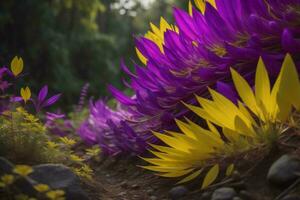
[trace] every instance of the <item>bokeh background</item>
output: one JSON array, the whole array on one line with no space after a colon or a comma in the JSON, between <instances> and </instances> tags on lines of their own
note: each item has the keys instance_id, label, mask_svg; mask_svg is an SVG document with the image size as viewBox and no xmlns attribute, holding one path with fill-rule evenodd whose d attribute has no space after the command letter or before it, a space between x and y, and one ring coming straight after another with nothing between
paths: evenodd
<instances>
[{"instance_id":1,"label":"bokeh background","mask_svg":"<svg viewBox=\"0 0 300 200\"><path fill-rule=\"evenodd\" d=\"M49 85L50 89L55 92L63 92L63 97L60 102L63 109L70 109L70 105L76 104L82 87L86 83L90 83L89 96L96 98L108 96L107 85L112 84L120 89L124 89L122 78L126 78L120 69L120 62L122 58L131 67L133 60L137 60L134 49L134 37L144 34L149 28L150 21L158 25L161 15L172 22L172 6L177 6L186 9L188 1L184 0L1 0L0 5L0 64L9 65L11 59L16 55L23 57L25 64L25 70L29 75L23 80L36 92L45 84Z\"/></svg>"}]
</instances>

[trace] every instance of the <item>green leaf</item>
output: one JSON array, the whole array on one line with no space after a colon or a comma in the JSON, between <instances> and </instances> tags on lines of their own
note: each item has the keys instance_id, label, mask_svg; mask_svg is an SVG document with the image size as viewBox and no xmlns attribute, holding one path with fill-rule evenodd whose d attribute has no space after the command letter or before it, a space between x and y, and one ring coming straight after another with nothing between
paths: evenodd
<instances>
[{"instance_id":1,"label":"green leaf","mask_svg":"<svg viewBox=\"0 0 300 200\"><path fill-rule=\"evenodd\" d=\"M204 179L201 189L204 189L213 183L216 179L219 173L219 165L217 164L215 165L209 170Z\"/></svg>"},{"instance_id":2,"label":"green leaf","mask_svg":"<svg viewBox=\"0 0 300 200\"><path fill-rule=\"evenodd\" d=\"M226 172L226 176L228 176L232 175L232 174L234 170L234 164L231 164L227 167Z\"/></svg>"}]
</instances>

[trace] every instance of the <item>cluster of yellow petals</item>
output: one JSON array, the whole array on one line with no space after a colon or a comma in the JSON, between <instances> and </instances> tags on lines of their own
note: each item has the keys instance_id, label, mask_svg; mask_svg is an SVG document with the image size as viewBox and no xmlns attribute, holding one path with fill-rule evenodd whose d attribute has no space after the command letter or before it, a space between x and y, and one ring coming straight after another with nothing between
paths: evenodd
<instances>
[{"instance_id":1,"label":"cluster of yellow petals","mask_svg":"<svg viewBox=\"0 0 300 200\"><path fill-rule=\"evenodd\" d=\"M237 105L215 90L209 89L212 99L207 99L196 96L200 106L184 104L191 110L207 122L208 129L203 128L197 124L188 119L184 120L187 122L176 120L177 125L182 133L167 131L163 133L154 132L154 135L168 146L155 145L151 145L154 150L149 150L156 158L142 158L152 165L142 167L157 172L160 176L169 177L181 177L180 183L189 181L197 177L202 171L209 160L215 159L231 147L234 153L242 152L251 148L256 145L267 142L260 139L262 134L259 130L264 130L263 134L271 134L267 129L274 125L281 124L289 119L292 109L300 110L300 84L297 70L291 56L287 54L282 65L279 75L272 88L266 68L262 59L258 62L255 79L255 86L254 91L245 79L235 70L231 68L231 73L233 82L241 100ZM221 128L222 134L227 138L226 142L221 136L220 130L217 127ZM276 134L281 134L279 130Z\"/></svg>"}]
</instances>

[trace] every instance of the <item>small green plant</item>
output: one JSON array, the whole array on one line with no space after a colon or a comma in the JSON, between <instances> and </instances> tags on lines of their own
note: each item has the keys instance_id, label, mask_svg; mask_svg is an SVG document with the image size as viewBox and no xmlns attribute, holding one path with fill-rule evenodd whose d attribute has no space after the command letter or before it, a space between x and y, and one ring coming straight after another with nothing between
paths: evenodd
<instances>
[{"instance_id":1,"label":"small green plant","mask_svg":"<svg viewBox=\"0 0 300 200\"><path fill-rule=\"evenodd\" d=\"M21 107L17 107L16 109L12 109L0 115L0 156L6 157L14 162L18 162L22 161L22 163L29 164L47 162L54 162L59 160L63 156L61 152L54 148L50 148L47 143L50 139L46 132L44 125L40 121L40 120L33 115L29 113Z\"/></svg>"}]
</instances>

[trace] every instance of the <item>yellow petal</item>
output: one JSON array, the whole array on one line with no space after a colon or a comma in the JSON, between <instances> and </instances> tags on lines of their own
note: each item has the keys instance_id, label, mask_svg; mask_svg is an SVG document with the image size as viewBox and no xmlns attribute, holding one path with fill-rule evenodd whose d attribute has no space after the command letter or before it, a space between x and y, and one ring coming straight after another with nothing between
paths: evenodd
<instances>
[{"instance_id":1,"label":"yellow petal","mask_svg":"<svg viewBox=\"0 0 300 200\"><path fill-rule=\"evenodd\" d=\"M262 106L261 110L265 110L269 113L272 113L270 105L271 104L270 99L270 82L268 74L265 66L263 62L262 58L260 58L257 67L255 81L255 93L257 104L258 106Z\"/></svg>"},{"instance_id":2,"label":"yellow petal","mask_svg":"<svg viewBox=\"0 0 300 200\"><path fill-rule=\"evenodd\" d=\"M216 127L210 122L208 120L206 121L208 126L208 127L212 133L213 133L215 137L220 138L220 134Z\"/></svg>"},{"instance_id":3,"label":"yellow petal","mask_svg":"<svg viewBox=\"0 0 300 200\"><path fill-rule=\"evenodd\" d=\"M237 132L227 128L223 127L222 129L224 136L225 134L226 139L228 139L231 143L235 143L239 140L240 136L238 132L237 134Z\"/></svg>"},{"instance_id":4,"label":"yellow petal","mask_svg":"<svg viewBox=\"0 0 300 200\"><path fill-rule=\"evenodd\" d=\"M300 86L298 73L294 62L290 54L287 54L284 60L282 67L282 73L281 82L279 91L281 96L284 96L290 100L294 107L298 110L300 110Z\"/></svg>"},{"instance_id":5,"label":"yellow petal","mask_svg":"<svg viewBox=\"0 0 300 200\"><path fill-rule=\"evenodd\" d=\"M233 69L231 69L232 78L236 89L239 95L248 108L255 114L258 116L262 115L261 114L261 112L257 106L255 97L251 88L245 79Z\"/></svg>"},{"instance_id":6,"label":"yellow petal","mask_svg":"<svg viewBox=\"0 0 300 200\"><path fill-rule=\"evenodd\" d=\"M187 104L183 102L184 105L200 117L204 119L212 122L213 121L215 120L203 109L197 106L192 105L188 104ZM219 125L218 123L217 125Z\"/></svg>"},{"instance_id":7,"label":"yellow petal","mask_svg":"<svg viewBox=\"0 0 300 200\"><path fill-rule=\"evenodd\" d=\"M32 173L33 171L32 167L25 165L16 165L14 169L13 168L13 172L19 175L24 177Z\"/></svg>"},{"instance_id":8,"label":"yellow petal","mask_svg":"<svg viewBox=\"0 0 300 200\"><path fill-rule=\"evenodd\" d=\"M142 54L138 48L135 48L136 52L137 55L140 61L145 65L147 64L147 58Z\"/></svg>"},{"instance_id":9,"label":"yellow petal","mask_svg":"<svg viewBox=\"0 0 300 200\"><path fill-rule=\"evenodd\" d=\"M226 176L229 176L233 173L234 169L234 164L231 164L227 167L226 172Z\"/></svg>"},{"instance_id":10,"label":"yellow petal","mask_svg":"<svg viewBox=\"0 0 300 200\"><path fill-rule=\"evenodd\" d=\"M232 130L235 130L242 135L250 137L254 137L256 133L255 132L252 126L248 126L239 116L236 116L234 122L234 127L236 127Z\"/></svg>"},{"instance_id":11,"label":"yellow petal","mask_svg":"<svg viewBox=\"0 0 300 200\"><path fill-rule=\"evenodd\" d=\"M184 168L177 166L170 166L172 167L168 166L167 167L163 166L139 166L139 167L149 170L156 172L166 173L168 172L172 172L186 170L186 168Z\"/></svg>"},{"instance_id":12,"label":"yellow petal","mask_svg":"<svg viewBox=\"0 0 300 200\"><path fill-rule=\"evenodd\" d=\"M184 143L179 142L176 138L169 136L167 136L167 135L156 132L154 132L154 135L166 144L169 145L169 146L182 151L187 152L188 152L189 147L190 146Z\"/></svg>"},{"instance_id":13,"label":"yellow petal","mask_svg":"<svg viewBox=\"0 0 300 200\"><path fill-rule=\"evenodd\" d=\"M217 8L215 0L206 0L206 2L210 3L214 8Z\"/></svg>"},{"instance_id":14,"label":"yellow petal","mask_svg":"<svg viewBox=\"0 0 300 200\"><path fill-rule=\"evenodd\" d=\"M181 171L167 173L163 174L160 174L160 176L165 177L171 178L174 177L179 177L184 176L188 174L193 171L193 169L190 169Z\"/></svg>"},{"instance_id":15,"label":"yellow petal","mask_svg":"<svg viewBox=\"0 0 300 200\"><path fill-rule=\"evenodd\" d=\"M206 4L204 0L194 0L196 6L201 12L203 15L205 12Z\"/></svg>"},{"instance_id":16,"label":"yellow petal","mask_svg":"<svg viewBox=\"0 0 300 200\"><path fill-rule=\"evenodd\" d=\"M177 183L175 184L182 184L193 180L199 176L203 170L204 169L199 169L201 170L196 170L198 171L194 172Z\"/></svg>"},{"instance_id":17,"label":"yellow petal","mask_svg":"<svg viewBox=\"0 0 300 200\"><path fill-rule=\"evenodd\" d=\"M26 89L23 88L22 87L20 92L21 96L25 103L29 100L31 96L31 92L29 88L29 87L24 88Z\"/></svg>"},{"instance_id":18,"label":"yellow petal","mask_svg":"<svg viewBox=\"0 0 300 200\"><path fill-rule=\"evenodd\" d=\"M201 189L205 189L206 188L213 183L216 179L219 173L219 165L217 164L215 165L209 170L204 179Z\"/></svg>"},{"instance_id":19,"label":"yellow petal","mask_svg":"<svg viewBox=\"0 0 300 200\"><path fill-rule=\"evenodd\" d=\"M192 8L193 8L191 0L189 0L188 7L188 11L190 16L194 15L193 14Z\"/></svg>"},{"instance_id":20,"label":"yellow petal","mask_svg":"<svg viewBox=\"0 0 300 200\"><path fill-rule=\"evenodd\" d=\"M162 17L160 19L160 29L162 33L163 31L163 33L167 31L165 30L172 30L172 28L170 24Z\"/></svg>"},{"instance_id":21,"label":"yellow petal","mask_svg":"<svg viewBox=\"0 0 300 200\"><path fill-rule=\"evenodd\" d=\"M18 76L23 70L23 59L21 58L17 58L19 57L15 56L12 61L11 64L11 70L14 75L14 76Z\"/></svg>"},{"instance_id":22,"label":"yellow petal","mask_svg":"<svg viewBox=\"0 0 300 200\"><path fill-rule=\"evenodd\" d=\"M243 113L244 117L245 115L246 117L253 125L253 126L257 126L257 124L255 120L254 120L252 116L247 109L248 108L245 108L243 104L239 101L238 102L238 106L241 113Z\"/></svg>"},{"instance_id":23,"label":"yellow petal","mask_svg":"<svg viewBox=\"0 0 300 200\"><path fill-rule=\"evenodd\" d=\"M192 139L197 139L196 135L189 129L185 123L179 120L175 119L175 121L177 125L183 133L189 137L194 138Z\"/></svg>"}]
</instances>

